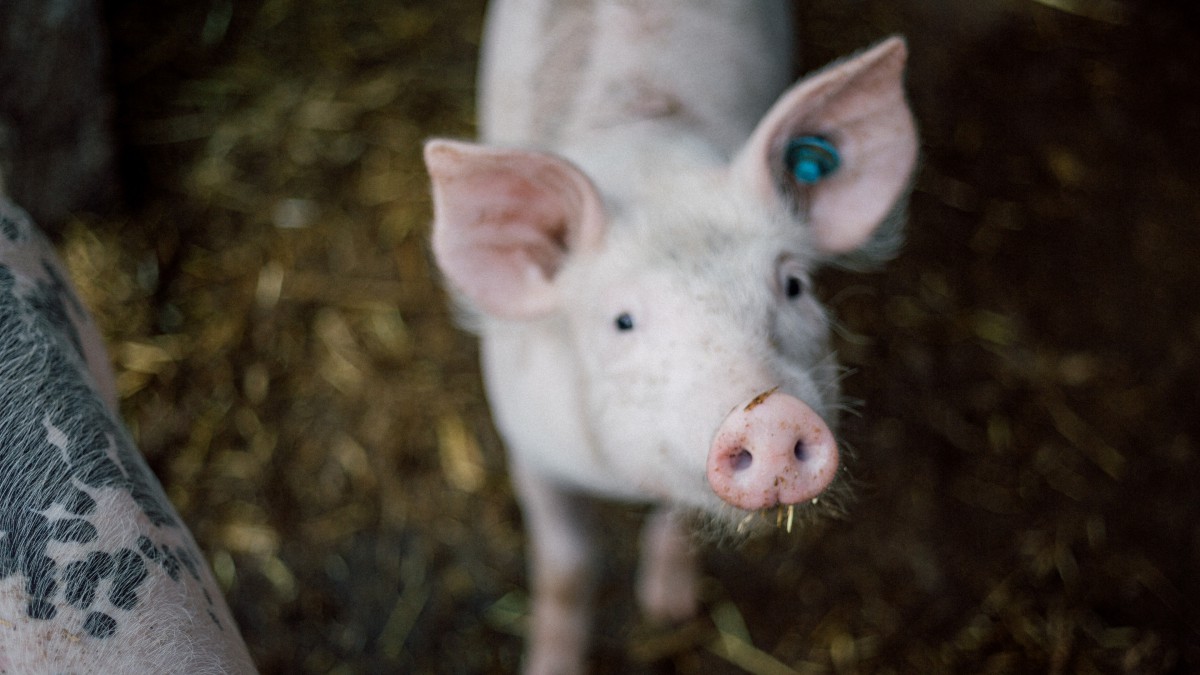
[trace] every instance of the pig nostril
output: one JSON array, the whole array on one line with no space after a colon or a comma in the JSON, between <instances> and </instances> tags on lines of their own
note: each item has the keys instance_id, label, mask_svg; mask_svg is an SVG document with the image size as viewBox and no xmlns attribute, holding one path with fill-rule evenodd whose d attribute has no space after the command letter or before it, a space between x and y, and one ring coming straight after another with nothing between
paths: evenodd
<instances>
[{"instance_id":1,"label":"pig nostril","mask_svg":"<svg viewBox=\"0 0 1200 675\"><path fill-rule=\"evenodd\" d=\"M793 453L797 461L804 462L807 454L804 440L798 440L794 446Z\"/></svg>"},{"instance_id":2,"label":"pig nostril","mask_svg":"<svg viewBox=\"0 0 1200 675\"><path fill-rule=\"evenodd\" d=\"M738 452L730 457L730 462L731 468L735 471L741 471L749 467L753 461L753 457L751 453L744 448L740 448Z\"/></svg>"}]
</instances>

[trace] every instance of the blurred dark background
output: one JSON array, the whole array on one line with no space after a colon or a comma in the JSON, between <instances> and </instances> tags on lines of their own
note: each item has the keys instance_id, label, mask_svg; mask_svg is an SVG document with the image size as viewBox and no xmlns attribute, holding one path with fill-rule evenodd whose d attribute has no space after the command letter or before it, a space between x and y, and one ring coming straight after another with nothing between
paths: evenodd
<instances>
[{"instance_id":1,"label":"blurred dark background","mask_svg":"<svg viewBox=\"0 0 1200 675\"><path fill-rule=\"evenodd\" d=\"M1200 293L1200 19L1193 4L1123 0L818 0L797 4L798 70L812 69L897 31L911 40L910 92L923 133L923 161L911 206L909 244L897 261L875 274L825 273L820 290L840 318L839 351L853 372L844 385L863 411L843 423L844 441L857 450L858 497L845 518L705 554L704 615L683 627L651 627L638 618L630 591L638 508L606 508L609 545L594 660L599 673L1163 673L1200 671ZM473 339L455 328L427 254L428 196L418 147L429 135L473 135L473 79L483 3L476 1L219 0L159 3L110 0L99 7L112 109L88 105L116 132L108 178L71 208L42 203L31 186L25 201L52 233L112 346L125 414L150 463L208 555L263 673L512 672L519 662L526 601L523 532L481 392ZM21 75L0 67L8 87Z\"/></svg>"}]
</instances>

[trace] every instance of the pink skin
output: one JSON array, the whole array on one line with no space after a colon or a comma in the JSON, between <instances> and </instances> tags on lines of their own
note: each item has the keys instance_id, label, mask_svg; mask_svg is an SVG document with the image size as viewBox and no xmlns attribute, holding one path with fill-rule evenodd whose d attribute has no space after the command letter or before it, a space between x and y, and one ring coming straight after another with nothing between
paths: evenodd
<instances>
[{"instance_id":1,"label":"pink skin","mask_svg":"<svg viewBox=\"0 0 1200 675\"><path fill-rule=\"evenodd\" d=\"M718 429L709 455L707 473L710 485L716 494L729 504L745 510L758 510L778 506L798 504L815 498L833 481L838 464L838 451L832 432L823 419L801 400L773 389L763 393L731 412Z\"/></svg>"}]
</instances>

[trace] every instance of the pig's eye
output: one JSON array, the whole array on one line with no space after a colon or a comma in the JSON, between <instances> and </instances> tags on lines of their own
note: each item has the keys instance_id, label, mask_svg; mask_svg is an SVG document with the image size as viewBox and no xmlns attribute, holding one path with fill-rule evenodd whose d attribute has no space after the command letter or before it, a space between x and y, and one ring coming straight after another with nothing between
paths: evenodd
<instances>
[{"instance_id":1,"label":"pig's eye","mask_svg":"<svg viewBox=\"0 0 1200 675\"><path fill-rule=\"evenodd\" d=\"M634 321L632 317L627 311L617 316L613 323L619 331L631 331L634 327Z\"/></svg>"},{"instance_id":2,"label":"pig's eye","mask_svg":"<svg viewBox=\"0 0 1200 675\"><path fill-rule=\"evenodd\" d=\"M794 299L799 297L804 294L805 286L803 280L796 276L789 275L784 278L783 290L788 299Z\"/></svg>"},{"instance_id":3,"label":"pig's eye","mask_svg":"<svg viewBox=\"0 0 1200 675\"><path fill-rule=\"evenodd\" d=\"M776 289L787 301L794 301L805 295L809 289L809 284L804 266L795 259L785 258L778 263Z\"/></svg>"}]
</instances>

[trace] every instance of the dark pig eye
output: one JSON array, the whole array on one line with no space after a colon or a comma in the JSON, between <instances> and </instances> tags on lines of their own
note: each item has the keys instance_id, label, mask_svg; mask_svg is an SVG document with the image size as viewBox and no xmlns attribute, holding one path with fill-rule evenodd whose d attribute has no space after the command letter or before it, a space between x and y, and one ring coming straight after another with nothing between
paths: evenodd
<instances>
[{"instance_id":1,"label":"dark pig eye","mask_svg":"<svg viewBox=\"0 0 1200 675\"><path fill-rule=\"evenodd\" d=\"M614 322L616 327L620 331L629 331L633 329L634 325L634 321L631 315L627 311L617 316Z\"/></svg>"},{"instance_id":2,"label":"dark pig eye","mask_svg":"<svg viewBox=\"0 0 1200 675\"><path fill-rule=\"evenodd\" d=\"M776 275L776 286L777 292L789 301L797 300L809 292L809 283L805 268L801 263L794 259L784 258L778 264Z\"/></svg>"}]
</instances>

